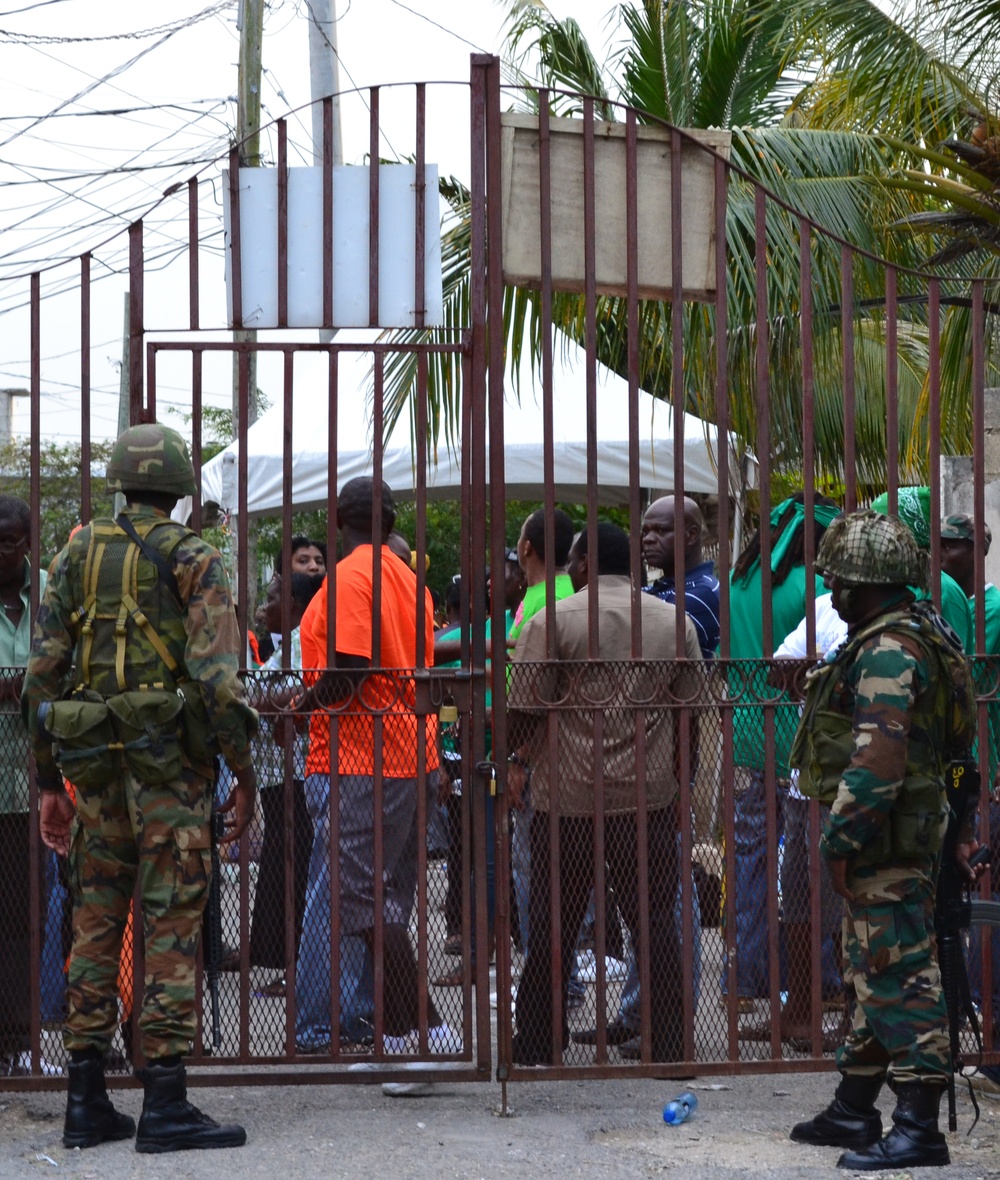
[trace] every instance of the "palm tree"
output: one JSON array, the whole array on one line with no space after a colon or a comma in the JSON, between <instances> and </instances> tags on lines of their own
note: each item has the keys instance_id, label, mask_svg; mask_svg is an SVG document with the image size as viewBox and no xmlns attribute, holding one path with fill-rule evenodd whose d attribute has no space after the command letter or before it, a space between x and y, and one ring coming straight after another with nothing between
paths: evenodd
<instances>
[{"instance_id":1,"label":"palm tree","mask_svg":"<svg viewBox=\"0 0 1000 1180\"><path fill-rule=\"evenodd\" d=\"M857 248L906 268L924 261L913 235L884 232L924 209L925 194L880 182L896 165L906 141L937 140L959 124L976 92L965 60L947 61L934 31L903 24L866 0L626 0L617 9L623 41L605 64L598 61L573 20L557 21L540 1L514 4L508 28L506 65L529 110L537 105L538 85L594 95L598 117L621 118L621 102L636 107L641 121L732 128L734 166L727 202L729 423L752 446L757 438L754 188L760 183L783 202ZM780 441L772 444L772 464L792 473L802 466L799 217L771 202L767 222L767 300L771 421L782 422ZM853 270L859 491L884 487L886 459L884 268L858 253ZM841 247L834 238L815 235L812 248L817 472L833 484L843 479L843 387L841 321ZM900 276L898 388L902 475L915 478L925 474L928 347L926 312L922 281ZM714 419L715 309L691 303L684 308L684 395L688 409ZM657 395L670 396L672 343L670 305L646 301L641 308L640 384ZM457 324L467 305L468 196L456 185L450 194L454 216L445 233L447 316ZM503 328L511 373L518 373L524 339L538 358L537 296L511 287L505 293ZM620 374L626 372L626 301L606 295L597 302L597 357ZM955 395L944 399L943 446L954 451L966 450L970 430L967 401L957 393L960 373L945 374ZM442 362L433 376L432 406L449 436L456 420L458 373ZM583 297L558 293L553 306L554 323L569 339L584 339ZM960 354L955 340L967 340L968 316L950 311L944 337L947 356ZM395 404L409 396L411 375L402 361L391 375ZM552 93L552 113L569 116L580 111L580 98ZM526 77L527 62L537 55L537 81Z\"/></svg>"}]
</instances>

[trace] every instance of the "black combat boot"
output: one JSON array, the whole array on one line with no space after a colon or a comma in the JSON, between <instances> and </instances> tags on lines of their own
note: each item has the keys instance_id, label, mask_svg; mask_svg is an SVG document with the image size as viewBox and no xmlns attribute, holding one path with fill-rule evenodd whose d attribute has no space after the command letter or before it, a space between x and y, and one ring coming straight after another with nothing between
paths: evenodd
<instances>
[{"instance_id":1,"label":"black combat boot","mask_svg":"<svg viewBox=\"0 0 1000 1180\"><path fill-rule=\"evenodd\" d=\"M144 1084L144 1101L136 1138L136 1152L161 1153L183 1150L237 1147L246 1144L246 1134L243 1127L235 1124L221 1126L187 1101L185 1068L182 1062L172 1059L166 1062L153 1062L136 1074Z\"/></svg>"},{"instance_id":2,"label":"black combat boot","mask_svg":"<svg viewBox=\"0 0 1000 1180\"><path fill-rule=\"evenodd\" d=\"M893 1127L885 1138L863 1150L846 1152L838 1159L838 1166L846 1169L871 1171L884 1169L899 1170L913 1167L944 1166L949 1164L950 1158L945 1136L938 1130L938 1113L943 1086L921 1083L908 1083L898 1085L896 1110L892 1114Z\"/></svg>"},{"instance_id":3,"label":"black combat boot","mask_svg":"<svg viewBox=\"0 0 1000 1180\"><path fill-rule=\"evenodd\" d=\"M812 1120L796 1124L790 1134L791 1140L821 1146L864 1148L879 1141L882 1133L880 1113L874 1105L883 1084L883 1078L844 1074L829 1106Z\"/></svg>"},{"instance_id":4,"label":"black combat boot","mask_svg":"<svg viewBox=\"0 0 1000 1180\"><path fill-rule=\"evenodd\" d=\"M99 1054L86 1059L72 1062L68 1066L69 1081L63 1140L63 1145L68 1148L88 1148L108 1140L120 1140L133 1137L136 1130L134 1119L116 1111L107 1094L103 1069L103 1062Z\"/></svg>"}]
</instances>

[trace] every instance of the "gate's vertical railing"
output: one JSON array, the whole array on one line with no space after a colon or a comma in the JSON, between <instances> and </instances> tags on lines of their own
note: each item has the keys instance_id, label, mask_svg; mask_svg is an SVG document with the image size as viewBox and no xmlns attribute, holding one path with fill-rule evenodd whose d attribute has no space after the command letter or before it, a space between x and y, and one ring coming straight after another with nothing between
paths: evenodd
<instances>
[{"instance_id":1,"label":"gate's vertical railing","mask_svg":"<svg viewBox=\"0 0 1000 1180\"><path fill-rule=\"evenodd\" d=\"M685 478L684 465L685 414L684 337L685 314L684 287L682 144L680 132L675 128L671 132L671 296L671 382L674 446L673 465L674 537L685 537ZM686 1062L695 1060L694 1024L696 1003L694 984L695 972L691 860L692 852L692 717L689 709L683 708L676 715L679 755L677 769L679 782L678 809L680 844L681 954L683 1025L683 1057ZM687 621L685 598L685 544L674 543L676 649L679 654L685 651L684 633ZM640 877L639 899L641 908L649 909L648 878ZM645 769L640 762L637 766L638 779L645 781Z\"/></svg>"},{"instance_id":2,"label":"gate's vertical railing","mask_svg":"<svg viewBox=\"0 0 1000 1180\"><path fill-rule=\"evenodd\" d=\"M485 683L488 667L496 670L494 682L506 679L504 574L505 568L504 410L505 355L502 331L504 295L502 258L500 89L501 79L500 60L494 56L485 70L486 100L486 233L487 307L492 327L489 333L488 380L481 401L477 389L473 406L482 406L482 415L474 436L473 481L474 498L482 492L482 509L473 508L473 553L489 553L492 576L492 595L489 603L491 647L497 657L490 665L484 646L478 659L476 647L477 615L473 613L474 637L472 655L474 701L481 701L482 732L474 714L473 755L485 763L488 755L495 765L484 774L474 773L473 815L477 839L473 864L477 881L486 882L486 792L496 792L496 763L506 766L507 740L503 687L499 699L492 693L491 750L486 748ZM490 1061L492 1055L484 1051L490 1041L489 1014L481 1000L488 992L488 945L486 888L476 888L477 997L477 1041L481 1063ZM475 609L483 611L486 600L486 579L474 571L472 581ZM489 470L482 448L489 437ZM475 472L477 453L483 456L478 479ZM485 481L489 480L489 498L485 493ZM496 728L497 714L504 713Z\"/></svg>"},{"instance_id":3,"label":"gate's vertical railing","mask_svg":"<svg viewBox=\"0 0 1000 1180\"><path fill-rule=\"evenodd\" d=\"M492 789L486 761L485 640L486 582L483 563L474 556L487 552L487 480L499 462L500 482L491 482L489 504L494 516L499 501L499 520L503 520L502 470L503 406L502 272L500 262L499 142L499 62L489 55L473 55L471 89L471 385L462 392L468 403L471 440L468 548L473 556L469 571L470 615L471 724L470 775L462 790L471 792L471 819L476 848L485 848L485 790ZM471 916L477 939L477 970L481 981L488 957L485 888L475 890L475 910ZM480 999L486 991L479 983L476 1010L480 1062L483 1057L483 1032L489 1040L488 1022ZM494 760L506 756L504 722L492 735ZM490 467L487 471L486 432L495 424L499 433L490 435ZM492 629L493 641L505 632L501 616L500 627ZM503 699L503 690L493 698L495 706ZM487 336L487 313L493 323ZM502 551L496 570L503 569ZM485 871L478 879L485 884Z\"/></svg>"}]
</instances>

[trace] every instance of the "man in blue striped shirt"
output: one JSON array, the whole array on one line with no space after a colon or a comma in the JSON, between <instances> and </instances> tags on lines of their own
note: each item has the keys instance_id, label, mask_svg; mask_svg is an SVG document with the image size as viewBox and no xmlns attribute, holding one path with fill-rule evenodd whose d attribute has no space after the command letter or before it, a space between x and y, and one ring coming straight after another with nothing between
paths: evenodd
<instances>
[{"instance_id":1,"label":"man in blue striped shirt","mask_svg":"<svg viewBox=\"0 0 1000 1180\"><path fill-rule=\"evenodd\" d=\"M714 657L719 643L719 582L714 572L714 562L702 560L704 522L700 508L694 500L686 496L683 501L684 591L684 610L695 624L703 657L708 661ZM671 495L656 500L648 508L643 518L641 534L642 553L647 566L661 569L662 576L643 589L669 603L676 602L676 585L674 575L675 548L677 541L675 533L675 497Z\"/></svg>"}]
</instances>

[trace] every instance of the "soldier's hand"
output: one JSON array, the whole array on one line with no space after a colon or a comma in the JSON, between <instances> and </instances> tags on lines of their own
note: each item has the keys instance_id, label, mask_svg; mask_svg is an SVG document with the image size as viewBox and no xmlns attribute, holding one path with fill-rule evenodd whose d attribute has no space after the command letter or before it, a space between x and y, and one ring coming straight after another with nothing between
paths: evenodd
<instances>
[{"instance_id":1,"label":"soldier's hand","mask_svg":"<svg viewBox=\"0 0 1000 1180\"><path fill-rule=\"evenodd\" d=\"M64 791L43 791L40 796L40 833L43 844L65 858L69 854L72 822L75 815L75 808L73 803Z\"/></svg>"},{"instance_id":2,"label":"soldier's hand","mask_svg":"<svg viewBox=\"0 0 1000 1180\"><path fill-rule=\"evenodd\" d=\"M847 884L847 875L848 861L844 859L829 859L827 864L832 886L835 892L850 902L854 901L854 896Z\"/></svg>"},{"instance_id":3,"label":"soldier's hand","mask_svg":"<svg viewBox=\"0 0 1000 1180\"><path fill-rule=\"evenodd\" d=\"M974 884L985 871L987 867L986 863L970 865L969 860L979 850L980 844L976 839L966 842L958 842L955 846L955 861L964 880L969 884Z\"/></svg>"},{"instance_id":4,"label":"soldier's hand","mask_svg":"<svg viewBox=\"0 0 1000 1180\"><path fill-rule=\"evenodd\" d=\"M219 841L220 846L235 842L246 831L253 817L257 792L256 774L252 765L235 772L235 782L226 801L218 810L226 815L225 832Z\"/></svg>"}]
</instances>

